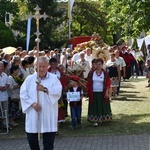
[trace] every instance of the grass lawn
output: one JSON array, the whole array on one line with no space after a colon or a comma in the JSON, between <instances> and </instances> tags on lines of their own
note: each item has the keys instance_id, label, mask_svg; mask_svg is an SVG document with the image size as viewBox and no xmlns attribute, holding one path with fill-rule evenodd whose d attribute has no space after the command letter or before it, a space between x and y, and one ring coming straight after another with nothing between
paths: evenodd
<instances>
[{"instance_id":1,"label":"grass lawn","mask_svg":"<svg viewBox=\"0 0 150 150\"><path fill-rule=\"evenodd\" d=\"M61 125L59 130L60 132L60 137L63 136L87 136L106 135L127 134L133 134L150 133L150 99L149 97L150 93L150 89L145 87L147 84L147 79L143 78L141 79L131 79L127 81L123 82L121 82L121 91L119 96L114 100L112 100L111 105L113 116L113 118L111 122L103 123L101 126L94 128L91 126L93 125L86 121L87 111L88 105L88 101L83 101L82 122L82 128L75 131L74 132L71 128L71 121L70 116L67 118L65 123ZM21 124L17 127L16 127L12 130L6 135L2 135L1 134L0 139L13 138L21 138L26 136L24 130L24 120L23 118L17 121Z\"/></svg>"}]
</instances>

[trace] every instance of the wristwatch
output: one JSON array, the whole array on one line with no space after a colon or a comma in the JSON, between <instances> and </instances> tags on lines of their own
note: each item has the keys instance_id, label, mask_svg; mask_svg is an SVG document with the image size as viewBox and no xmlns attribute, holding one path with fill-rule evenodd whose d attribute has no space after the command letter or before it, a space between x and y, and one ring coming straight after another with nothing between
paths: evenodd
<instances>
[{"instance_id":1,"label":"wristwatch","mask_svg":"<svg viewBox=\"0 0 150 150\"><path fill-rule=\"evenodd\" d=\"M44 86L44 91L42 91L46 93L47 92L47 88L45 87Z\"/></svg>"}]
</instances>

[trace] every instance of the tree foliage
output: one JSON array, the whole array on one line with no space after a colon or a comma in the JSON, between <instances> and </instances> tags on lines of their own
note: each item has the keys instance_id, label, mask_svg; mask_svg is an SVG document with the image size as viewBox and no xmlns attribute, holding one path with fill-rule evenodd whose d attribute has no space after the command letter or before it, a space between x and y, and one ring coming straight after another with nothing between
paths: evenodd
<instances>
[{"instance_id":1,"label":"tree foliage","mask_svg":"<svg viewBox=\"0 0 150 150\"><path fill-rule=\"evenodd\" d=\"M16 2L12 2L11 0L0 0L0 20L3 22L5 22L5 16L7 12L8 12L14 15L17 15L18 11L19 11L17 6L18 6Z\"/></svg>"},{"instance_id":2,"label":"tree foliage","mask_svg":"<svg viewBox=\"0 0 150 150\"><path fill-rule=\"evenodd\" d=\"M0 22L0 36L1 40L0 43L0 48L3 48L7 46L15 46L16 41L15 40L14 36L10 28L5 25L1 20Z\"/></svg>"},{"instance_id":3,"label":"tree foliage","mask_svg":"<svg viewBox=\"0 0 150 150\"><path fill-rule=\"evenodd\" d=\"M101 5L104 10L106 10L107 15L106 17L108 26L108 30L113 33L117 33L120 32L121 34L121 36L136 37L143 31L148 32L150 27L150 22L149 17L150 19L149 9L149 2L146 0L103 0Z\"/></svg>"},{"instance_id":4,"label":"tree foliage","mask_svg":"<svg viewBox=\"0 0 150 150\"><path fill-rule=\"evenodd\" d=\"M132 37L136 38L140 33L140 32L144 31L145 33L150 32L150 25L149 0L101 0L97 1L83 0L76 0L73 9L72 14L71 35L72 37L76 36L85 35L91 35L95 32L99 33L107 44L112 44L114 38L114 44L120 37ZM25 47L26 40L27 20L28 16L30 12L34 15L35 11L34 9L38 4L41 9L40 13L42 14L45 12L49 16L44 22L44 19L40 19L40 32L42 33L40 36L41 41L40 45L41 49L48 48L60 47L66 43L68 36L68 27L67 10L58 9L58 2L51 0L13 0L0 0L0 21L1 19L4 23L4 19L6 12L12 13L14 17L13 24L11 25L12 29L19 31L19 34L17 38L17 42ZM36 20L32 18L30 48L31 49L37 44L35 43L36 35L34 34L36 31Z\"/></svg>"},{"instance_id":5,"label":"tree foliage","mask_svg":"<svg viewBox=\"0 0 150 150\"><path fill-rule=\"evenodd\" d=\"M62 37L61 32L59 32L59 27L66 18L66 17L63 16L64 12L60 10L57 9L57 3L49 0L27 0L23 1L26 2L26 6L29 13L30 11L34 16L35 12L34 8L38 5L41 9L40 14L43 15L44 11L48 16L48 17L45 21L42 17L40 20L40 29L39 29L41 33L40 37L41 41L40 45L40 49L46 49L50 48L59 47L62 45L62 41L64 40ZM19 22L20 18L15 18L14 21L13 27L16 31L18 28L21 33L22 33L22 37L25 41L26 39L26 31L25 33L27 26L27 19L23 18L23 20ZM33 17L32 19L31 30L31 38L30 43L33 43L30 45L30 49L32 49L35 44L36 35L34 34L36 31L36 21ZM21 28L18 27L20 26Z\"/></svg>"},{"instance_id":6,"label":"tree foliage","mask_svg":"<svg viewBox=\"0 0 150 150\"><path fill-rule=\"evenodd\" d=\"M107 31L107 26L105 17L106 13L101 10L100 7L99 3L95 2L76 2L73 9L73 13L72 28L72 36L79 35L77 36L84 35L92 35L94 31L95 32L99 33L106 41L107 37L106 39Z\"/></svg>"}]
</instances>

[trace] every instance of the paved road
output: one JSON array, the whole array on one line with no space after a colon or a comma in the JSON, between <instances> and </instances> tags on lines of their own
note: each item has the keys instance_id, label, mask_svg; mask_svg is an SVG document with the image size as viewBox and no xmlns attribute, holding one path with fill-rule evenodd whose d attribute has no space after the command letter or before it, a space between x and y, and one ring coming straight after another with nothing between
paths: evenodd
<instances>
[{"instance_id":1,"label":"paved road","mask_svg":"<svg viewBox=\"0 0 150 150\"><path fill-rule=\"evenodd\" d=\"M150 150L150 134L145 134L141 135L124 135L108 136L104 136L86 137L67 137L69 138L57 136L55 142L55 146L54 150ZM0 150L29 150L29 146L26 140L27 139L12 139L10 140L0 140ZM41 139L40 144L41 150L42 148L42 141Z\"/></svg>"}]
</instances>

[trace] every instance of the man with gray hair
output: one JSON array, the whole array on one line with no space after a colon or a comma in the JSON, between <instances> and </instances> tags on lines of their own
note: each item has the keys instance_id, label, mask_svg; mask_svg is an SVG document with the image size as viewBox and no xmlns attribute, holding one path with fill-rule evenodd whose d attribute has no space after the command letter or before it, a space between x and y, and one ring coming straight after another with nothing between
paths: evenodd
<instances>
[{"instance_id":1,"label":"man with gray hair","mask_svg":"<svg viewBox=\"0 0 150 150\"><path fill-rule=\"evenodd\" d=\"M86 52L85 55L85 60L89 62L90 68L92 68L92 62L93 58L91 48L89 47L87 47L85 51Z\"/></svg>"},{"instance_id":2,"label":"man with gray hair","mask_svg":"<svg viewBox=\"0 0 150 150\"><path fill-rule=\"evenodd\" d=\"M88 61L86 60L85 59L85 53L84 52L80 52L80 58L81 59L77 60L76 64L77 63L79 67L78 68L79 70L83 70L83 78L86 79L90 70L90 66Z\"/></svg>"},{"instance_id":3,"label":"man with gray hair","mask_svg":"<svg viewBox=\"0 0 150 150\"><path fill-rule=\"evenodd\" d=\"M82 49L80 48L79 47L77 53L74 54L72 58L71 65L72 68L73 66L77 61L78 60L80 59L80 52L82 52Z\"/></svg>"},{"instance_id":4,"label":"man with gray hair","mask_svg":"<svg viewBox=\"0 0 150 150\"><path fill-rule=\"evenodd\" d=\"M20 96L23 114L24 112L26 115L26 123L25 128L27 135L27 137L31 150L39 150L38 134L39 132L43 134L43 140L44 150L53 150L54 146L55 133L57 132L58 109L58 101L61 95L62 87L60 82L56 75L52 74L48 72L47 71L49 65L49 61L47 57L43 56L39 56L39 64L37 64L37 60L36 58L35 62L36 71L38 66L39 70L39 76L40 82L37 83L37 72L27 77L21 87L20 92ZM37 100L39 97L39 103ZM38 94L36 93L39 92Z\"/></svg>"}]
</instances>

